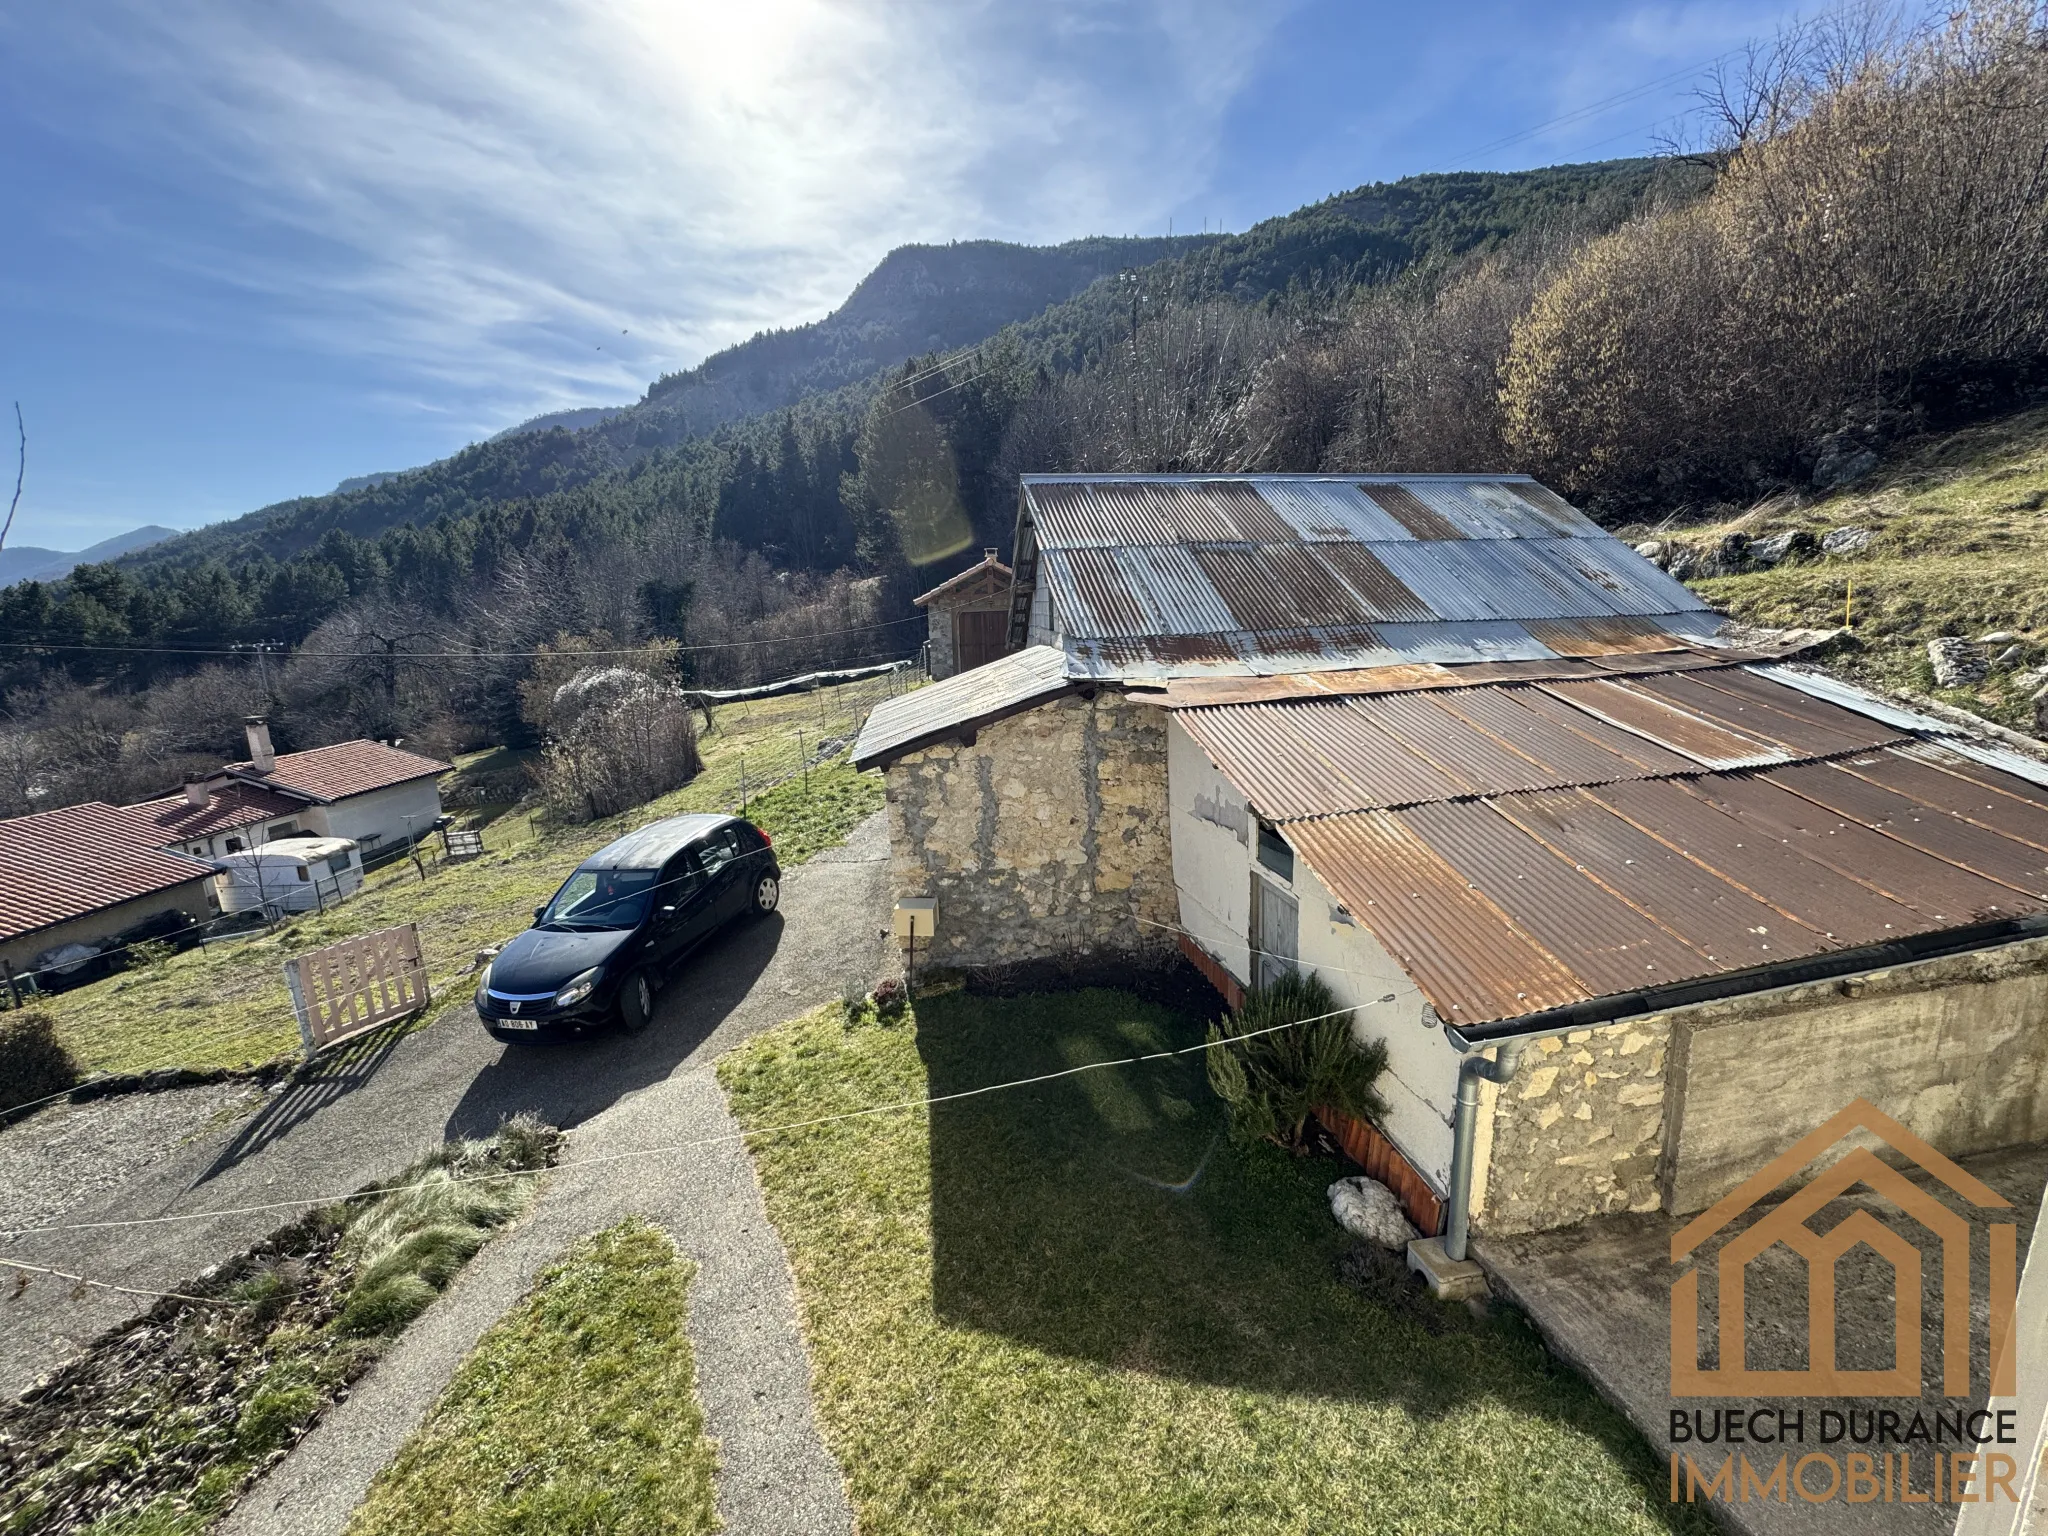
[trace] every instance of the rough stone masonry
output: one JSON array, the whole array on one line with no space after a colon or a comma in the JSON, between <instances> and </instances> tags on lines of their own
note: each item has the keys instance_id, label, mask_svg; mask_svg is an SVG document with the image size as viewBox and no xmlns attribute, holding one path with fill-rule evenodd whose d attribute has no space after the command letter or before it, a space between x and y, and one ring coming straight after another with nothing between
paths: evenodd
<instances>
[{"instance_id":1,"label":"rough stone masonry","mask_svg":"<svg viewBox=\"0 0 2048 1536\"><path fill-rule=\"evenodd\" d=\"M944 967L983 968L1054 956L1156 953L1171 948L1171 927L1178 916L1169 835L1164 717L1160 711L1108 690L1091 697L1068 696L978 729L972 745L948 740L908 754L889 768L886 777L895 895L937 897L939 920L930 958Z\"/></svg>"}]
</instances>

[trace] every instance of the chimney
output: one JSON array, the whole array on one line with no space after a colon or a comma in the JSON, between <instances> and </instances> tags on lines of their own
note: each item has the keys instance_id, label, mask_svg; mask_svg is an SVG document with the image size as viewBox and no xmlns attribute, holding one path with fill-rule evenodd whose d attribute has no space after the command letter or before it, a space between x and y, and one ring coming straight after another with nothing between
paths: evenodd
<instances>
[{"instance_id":1,"label":"chimney","mask_svg":"<svg viewBox=\"0 0 2048 1536\"><path fill-rule=\"evenodd\" d=\"M205 775L187 776L184 785L184 793L187 803L195 807L205 807L210 799L207 779Z\"/></svg>"},{"instance_id":2,"label":"chimney","mask_svg":"<svg viewBox=\"0 0 2048 1536\"><path fill-rule=\"evenodd\" d=\"M275 756L267 723L263 717L253 716L245 718L245 729L252 766L259 771L268 772L275 768Z\"/></svg>"}]
</instances>

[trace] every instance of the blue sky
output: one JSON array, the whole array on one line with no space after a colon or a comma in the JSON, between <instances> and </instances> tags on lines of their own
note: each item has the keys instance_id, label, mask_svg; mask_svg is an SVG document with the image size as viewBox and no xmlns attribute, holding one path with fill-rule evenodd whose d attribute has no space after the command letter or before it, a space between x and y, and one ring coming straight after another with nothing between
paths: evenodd
<instances>
[{"instance_id":1,"label":"blue sky","mask_svg":"<svg viewBox=\"0 0 2048 1536\"><path fill-rule=\"evenodd\" d=\"M635 399L648 381L762 329L821 317L894 245L975 236L1050 243L1084 234L1236 229L1359 184L1435 169L1518 167L1646 152L1682 118L1697 68L1792 16L1778 3L1401 5L1327 0L999 0L745 1L205 0L198 6L70 0L0 9L0 409L19 399L30 431L28 484L11 542L72 549L148 521L191 527L373 470L420 464L541 411Z\"/></svg>"}]
</instances>

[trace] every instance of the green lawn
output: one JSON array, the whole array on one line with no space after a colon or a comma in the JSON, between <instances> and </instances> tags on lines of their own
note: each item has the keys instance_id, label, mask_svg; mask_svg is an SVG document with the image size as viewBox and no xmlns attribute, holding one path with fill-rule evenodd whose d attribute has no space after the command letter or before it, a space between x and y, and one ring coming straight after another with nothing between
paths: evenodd
<instances>
[{"instance_id":1,"label":"green lawn","mask_svg":"<svg viewBox=\"0 0 2048 1536\"><path fill-rule=\"evenodd\" d=\"M349 1536L547 1536L570 1532L656 1535L715 1531L715 1448L705 1434L686 1326L687 1289L694 1269L660 1230L634 1219L587 1239L542 1275L533 1292L485 1335L424 1423L380 1476L348 1525Z\"/></svg>"},{"instance_id":2,"label":"green lawn","mask_svg":"<svg viewBox=\"0 0 2048 1536\"><path fill-rule=\"evenodd\" d=\"M85 1073L132 1072L175 1066L202 1069L250 1066L291 1054L299 1043L280 967L291 953L389 925L417 921L437 990L466 1001L465 977L477 948L500 942L525 925L578 860L622 832L660 817L695 810L739 810L744 779L748 812L768 831L786 868L837 842L883 802L879 775L854 773L843 756L761 796L758 788L797 769L799 736L812 749L823 734L846 736L882 693L875 684L855 684L761 704L721 706L714 730L702 738L705 771L685 788L609 821L552 830L523 816L500 817L486 832L487 855L470 863L435 867L424 883L409 862L376 873L363 893L330 913L299 918L266 937L194 951L46 1000L60 1037Z\"/></svg>"},{"instance_id":3,"label":"green lawn","mask_svg":"<svg viewBox=\"0 0 2048 1536\"><path fill-rule=\"evenodd\" d=\"M752 1144L768 1207L794 1264L824 1431L847 1474L864 1536L965 1532L1645 1532L1669 1529L1660 1468L1635 1433L1504 1308L1482 1319L1382 1277L1357 1290L1337 1275L1348 1241L1329 1216L1323 1190L1343 1169L1267 1147L1233 1151L1196 1055L937 1106L761 1137ZM721 1061L719 1074L741 1123L760 1127L1199 1041L1202 1025L1115 992L992 1000L959 993L920 1002L916 1022L886 1025L834 1005L751 1041Z\"/></svg>"}]
</instances>

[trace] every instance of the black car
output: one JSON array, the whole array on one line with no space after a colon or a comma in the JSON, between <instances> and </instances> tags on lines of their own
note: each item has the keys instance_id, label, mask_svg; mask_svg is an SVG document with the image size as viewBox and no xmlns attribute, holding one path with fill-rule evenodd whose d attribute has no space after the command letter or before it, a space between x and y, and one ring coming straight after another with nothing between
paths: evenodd
<instances>
[{"instance_id":1,"label":"black car","mask_svg":"<svg viewBox=\"0 0 2048 1536\"><path fill-rule=\"evenodd\" d=\"M651 824L609 844L579 865L529 928L506 944L480 977L474 1005L486 1028L498 1039L524 1041L575 1034L616 1018L630 1032L644 1028L652 1016L654 995L678 960L738 915L771 913L778 905L780 870L767 835L744 819L696 813Z\"/></svg>"}]
</instances>

